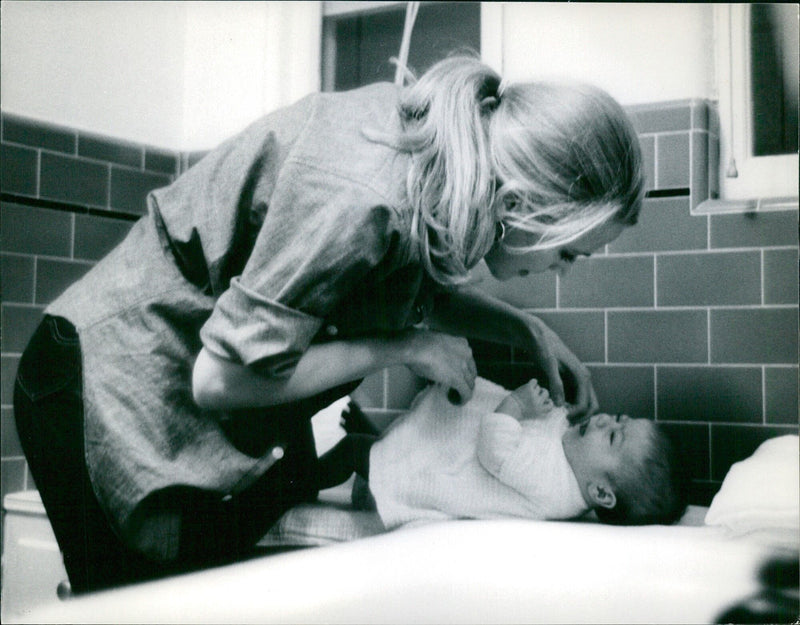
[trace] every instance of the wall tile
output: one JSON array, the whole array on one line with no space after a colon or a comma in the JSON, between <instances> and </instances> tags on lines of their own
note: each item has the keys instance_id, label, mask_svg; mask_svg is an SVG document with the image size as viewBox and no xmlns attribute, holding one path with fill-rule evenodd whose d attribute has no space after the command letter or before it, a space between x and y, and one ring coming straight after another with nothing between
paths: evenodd
<instances>
[{"instance_id":1,"label":"wall tile","mask_svg":"<svg viewBox=\"0 0 800 625\"><path fill-rule=\"evenodd\" d=\"M767 423L778 424L798 424L798 367L765 367L765 414Z\"/></svg>"},{"instance_id":2,"label":"wall tile","mask_svg":"<svg viewBox=\"0 0 800 625\"><path fill-rule=\"evenodd\" d=\"M11 356L3 354L0 358L0 376L1 380L0 387L0 404L10 406L13 404L13 389L20 357L15 355Z\"/></svg>"},{"instance_id":3,"label":"wall tile","mask_svg":"<svg viewBox=\"0 0 800 625\"><path fill-rule=\"evenodd\" d=\"M558 335L581 361L588 362L605 362L605 328L604 315L602 311L594 311L592 312L536 312L535 314ZM515 361L531 361L531 355L523 351L514 349Z\"/></svg>"},{"instance_id":4,"label":"wall tile","mask_svg":"<svg viewBox=\"0 0 800 625\"><path fill-rule=\"evenodd\" d=\"M709 134L708 151L709 164L708 162L709 178L708 197L712 199L718 199L720 195L720 177L719 173L720 153L720 149L719 136L714 134Z\"/></svg>"},{"instance_id":5,"label":"wall tile","mask_svg":"<svg viewBox=\"0 0 800 625\"><path fill-rule=\"evenodd\" d=\"M42 318L43 307L31 306L22 306L11 304L1 304L2 314L0 323L3 333L3 340L2 349L4 354L15 353L21 353L27 345L28 341L32 335Z\"/></svg>"},{"instance_id":6,"label":"wall tile","mask_svg":"<svg viewBox=\"0 0 800 625\"><path fill-rule=\"evenodd\" d=\"M533 308L556 308L556 275L552 272L540 274L533 274L524 278L515 278L505 281L500 281L493 278L486 267L485 263L481 262L473 270L474 285L489 294L522 309Z\"/></svg>"},{"instance_id":7,"label":"wall tile","mask_svg":"<svg viewBox=\"0 0 800 625\"><path fill-rule=\"evenodd\" d=\"M99 260L114 248L128 233L134 222L124 220L95 216L75 215L74 257L78 259Z\"/></svg>"},{"instance_id":8,"label":"wall tile","mask_svg":"<svg viewBox=\"0 0 800 625\"><path fill-rule=\"evenodd\" d=\"M76 131L28 119L3 114L2 118L3 128L3 141L7 141L64 153L75 154L76 148Z\"/></svg>"},{"instance_id":9,"label":"wall tile","mask_svg":"<svg viewBox=\"0 0 800 625\"><path fill-rule=\"evenodd\" d=\"M405 366L388 368L386 372L387 375L386 408L400 410L405 410L409 408L413 400L426 383L415 375Z\"/></svg>"},{"instance_id":10,"label":"wall tile","mask_svg":"<svg viewBox=\"0 0 800 625\"><path fill-rule=\"evenodd\" d=\"M712 502L714 497L720 489L721 485L721 481L701 481L695 480L690 484L689 493L689 505L695 505L709 507Z\"/></svg>"},{"instance_id":11,"label":"wall tile","mask_svg":"<svg viewBox=\"0 0 800 625\"><path fill-rule=\"evenodd\" d=\"M786 250L765 250L763 254L764 260L764 304L798 304L798 252L796 248Z\"/></svg>"},{"instance_id":12,"label":"wall tile","mask_svg":"<svg viewBox=\"0 0 800 625\"><path fill-rule=\"evenodd\" d=\"M34 258L30 256L7 254L0 254L0 302L33 303L34 276Z\"/></svg>"},{"instance_id":13,"label":"wall tile","mask_svg":"<svg viewBox=\"0 0 800 625\"><path fill-rule=\"evenodd\" d=\"M701 132L693 131L690 136L691 144L691 177L690 190L692 199L691 204L693 209L701 202L710 198L710 186L709 181L711 172L717 170L717 165L709 162L710 153L709 146L710 141L708 132Z\"/></svg>"},{"instance_id":14,"label":"wall tile","mask_svg":"<svg viewBox=\"0 0 800 625\"><path fill-rule=\"evenodd\" d=\"M759 445L768 439L788 434L798 434L798 427L762 426L761 427L728 425L712 425L711 434L711 453L712 463L711 467L712 479L723 480L731 465L752 455Z\"/></svg>"},{"instance_id":15,"label":"wall tile","mask_svg":"<svg viewBox=\"0 0 800 625\"><path fill-rule=\"evenodd\" d=\"M35 196L37 191L37 178L38 156L36 150L3 143L0 147L0 187L3 192Z\"/></svg>"},{"instance_id":16,"label":"wall tile","mask_svg":"<svg viewBox=\"0 0 800 625\"><path fill-rule=\"evenodd\" d=\"M635 417L654 418L654 368L650 366L637 366L639 367L590 365L589 368L601 411L613 414L624 413Z\"/></svg>"},{"instance_id":17,"label":"wall tile","mask_svg":"<svg viewBox=\"0 0 800 625\"><path fill-rule=\"evenodd\" d=\"M195 151L185 155L185 160L182 171L185 171L199 162L209 151Z\"/></svg>"},{"instance_id":18,"label":"wall tile","mask_svg":"<svg viewBox=\"0 0 800 625\"><path fill-rule=\"evenodd\" d=\"M385 394L384 390L385 382L385 371L380 371L366 377L362 382L351 394L351 398L358 402L362 408L385 408Z\"/></svg>"},{"instance_id":19,"label":"wall tile","mask_svg":"<svg viewBox=\"0 0 800 625\"><path fill-rule=\"evenodd\" d=\"M671 103L667 105L653 104L637 105L626 107L626 110L638 134L653 133L687 130L691 127L691 105L689 101Z\"/></svg>"},{"instance_id":20,"label":"wall tile","mask_svg":"<svg viewBox=\"0 0 800 625\"><path fill-rule=\"evenodd\" d=\"M657 182L656 189L686 188L690 186L690 144L689 133L679 133L681 134L659 135L656 142L656 161L657 171L656 178Z\"/></svg>"},{"instance_id":21,"label":"wall tile","mask_svg":"<svg viewBox=\"0 0 800 625\"><path fill-rule=\"evenodd\" d=\"M40 196L66 202L99 207L106 207L108 195L108 165L82 160L77 158L45 153L41 153Z\"/></svg>"},{"instance_id":22,"label":"wall tile","mask_svg":"<svg viewBox=\"0 0 800 625\"><path fill-rule=\"evenodd\" d=\"M403 414L406 411L375 409L364 409L363 412L371 423L380 431L385 431L393 421Z\"/></svg>"},{"instance_id":23,"label":"wall tile","mask_svg":"<svg viewBox=\"0 0 800 625\"><path fill-rule=\"evenodd\" d=\"M118 210L136 214L143 214L147 212L146 197L149 191L170 184L170 177L160 174L112 167L111 180L111 208Z\"/></svg>"},{"instance_id":24,"label":"wall tile","mask_svg":"<svg viewBox=\"0 0 800 625\"><path fill-rule=\"evenodd\" d=\"M20 457L24 456L17 432L12 407L3 407L0 411L0 423L1 427L0 432L1 439L0 456L4 459L11 457Z\"/></svg>"},{"instance_id":25,"label":"wall tile","mask_svg":"<svg viewBox=\"0 0 800 625\"><path fill-rule=\"evenodd\" d=\"M3 499L6 494L22 491L25 487L26 464L24 459L19 459L13 458L8 460L3 459L1 464L0 477L0 488L2 492Z\"/></svg>"},{"instance_id":26,"label":"wall tile","mask_svg":"<svg viewBox=\"0 0 800 625\"><path fill-rule=\"evenodd\" d=\"M173 176L178 173L179 161L179 157L178 153L150 147L145 148L145 161L144 166L145 170L155 172L171 175Z\"/></svg>"},{"instance_id":27,"label":"wall tile","mask_svg":"<svg viewBox=\"0 0 800 625\"><path fill-rule=\"evenodd\" d=\"M0 242L3 251L20 253L70 256L72 230L72 214L65 212L34 208L4 202L0 206L2 235Z\"/></svg>"},{"instance_id":28,"label":"wall tile","mask_svg":"<svg viewBox=\"0 0 800 625\"><path fill-rule=\"evenodd\" d=\"M762 376L760 367L679 367L657 366L657 412L659 420L749 423L762 423Z\"/></svg>"},{"instance_id":29,"label":"wall tile","mask_svg":"<svg viewBox=\"0 0 800 625\"><path fill-rule=\"evenodd\" d=\"M507 389L512 390L526 383L532 379L537 379L543 387L547 387L547 381L542 371L533 365L528 363L512 364L488 363L478 362L478 375L496 383Z\"/></svg>"},{"instance_id":30,"label":"wall tile","mask_svg":"<svg viewBox=\"0 0 800 625\"><path fill-rule=\"evenodd\" d=\"M78 155L84 157L132 167L138 169L143 166L143 148L137 145L111 139L79 133L78 138Z\"/></svg>"},{"instance_id":31,"label":"wall tile","mask_svg":"<svg viewBox=\"0 0 800 625\"><path fill-rule=\"evenodd\" d=\"M652 307L654 302L653 282L653 260L651 256L641 257L594 257L577 261L567 276L559 279L560 285L559 305L566 308L627 307Z\"/></svg>"},{"instance_id":32,"label":"wall tile","mask_svg":"<svg viewBox=\"0 0 800 625\"><path fill-rule=\"evenodd\" d=\"M691 112L691 128L694 130L710 130L709 120L710 122L710 107L706 101L696 100L690 104Z\"/></svg>"},{"instance_id":33,"label":"wall tile","mask_svg":"<svg viewBox=\"0 0 800 625\"><path fill-rule=\"evenodd\" d=\"M658 306L694 306L748 304L761 304L761 263L759 251L735 253L716 253L665 255L656 257L657 297Z\"/></svg>"},{"instance_id":34,"label":"wall tile","mask_svg":"<svg viewBox=\"0 0 800 625\"><path fill-rule=\"evenodd\" d=\"M692 216L690 212L689 197L675 197L671 198L644 199L638 225L627 229L616 240L609 245L609 252L639 252L707 249L707 218L703 216Z\"/></svg>"},{"instance_id":35,"label":"wall tile","mask_svg":"<svg viewBox=\"0 0 800 625\"><path fill-rule=\"evenodd\" d=\"M798 355L798 310L794 308L775 309L711 310L711 361L721 363L797 363Z\"/></svg>"},{"instance_id":36,"label":"wall tile","mask_svg":"<svg viewBox=\"0 0 800 625\"><path fill-rule=\"evenodd\" d=\"M36 284L36 293L35 300L37 304L49 304L69 286L80 278L92 267L91 263L77 261L46 259L40 258L37 263Z\"/></svg>"},{"instance_id":37,"label":"wall tile","mask_svg":"<svg viewBox=\"0 0 800 625\"><path fill-rule=\"evenodd\" d=\"M629 362L666 363L683 362L687 363L707 361L707 323L705 311L609 311L608 316L608 361L622 363Z\"/></svg>"},{"instance_id":38,"label":"wall tile","mask_svg":"<svg viewBox=\"0 0 800 625\"><path fill-rule=\"evenodd\" d=\"M643 162L643 169L645 176L645 192L655 188L656 184L655 155L655 137L651 136L647 136L639 138Z\"/></svg>"},{"instance_id":39,"label":"wall tile","mask_svg":"<svg viewBox=\"0 0 800 625\"><path fill-rule=\"evenodd\" d=\"M475 361L482 360L488 362L510 362L512 359L512 348L509 346L476 339L470 339L469 341Z\"/></svg>"},{"instance_id":40,"label":"wall tile","mask_svg":"<svg viewBox=\"0 0 800 625\"><path fill-rule=\"evenodd\" d=\"M753 212L724 215L712 215L710 218L711 248L744 247L798 246L798 211L779 211L757 212Z\"/></svg>"},{"instance_id":41,"label":"wall tile","mask_svg":"<svg viewBox=\"0 0 800 625\"><path fill-rule=\"evenodd\" d=\"M685 459L689 475L693 480L708 480L710 475L709 459L710 453L709 429L708 425L692 424L672 424L664 423L659 426L678 444L681 450L681 457Z\"/></svg>"}]
</instances>

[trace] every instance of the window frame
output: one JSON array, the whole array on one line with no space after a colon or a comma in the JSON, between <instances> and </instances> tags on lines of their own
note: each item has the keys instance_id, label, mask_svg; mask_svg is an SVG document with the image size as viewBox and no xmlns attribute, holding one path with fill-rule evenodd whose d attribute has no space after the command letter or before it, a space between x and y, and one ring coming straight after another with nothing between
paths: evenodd
<instances>
[{"instance_id":1,"label":"window frame","mask_svg":"<svg viewBox=\"0 0 800 625\"><path fill-rule=\"evenodd\" d=\"M753 156L750 72L750 7L746 4L714 4L714 25L716 85L720 126L719 137L719 167L720 199L707 201L698 206L699 210L716 210L789 209L798 207L798 154L764 156ZM731 154L734 158L738 176L727 177Z\"/></svg>"}]
</instances>

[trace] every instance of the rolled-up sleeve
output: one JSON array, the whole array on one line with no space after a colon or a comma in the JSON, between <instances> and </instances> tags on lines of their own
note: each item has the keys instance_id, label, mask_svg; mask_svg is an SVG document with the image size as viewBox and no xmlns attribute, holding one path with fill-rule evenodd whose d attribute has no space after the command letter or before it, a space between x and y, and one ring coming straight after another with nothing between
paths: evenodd
<instances>
[{"instance_id":1,"label":"rolled-up sleeve","mask_svg":"<svg viewBox=\"0 0 800 625\"><path fill-rule=\"evenodd\" d=\"M222 293L201 332L202 343L212 353L238 363L255 366L272 375L288 374L307 348L323 323L328 312L353 290L378 263L385 262L396 225L395 213L378 194L365 185L301 162L288 162L280 176L252 252L240 276L233 278L228 289Z\"/></svg>"}]
</instances>

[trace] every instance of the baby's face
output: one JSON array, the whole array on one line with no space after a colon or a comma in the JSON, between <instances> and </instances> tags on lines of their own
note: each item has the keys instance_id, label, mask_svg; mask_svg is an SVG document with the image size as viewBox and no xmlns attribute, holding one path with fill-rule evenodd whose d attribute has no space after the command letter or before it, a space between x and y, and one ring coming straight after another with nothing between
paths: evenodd
<instances>
[{"instance_id":1,"label":"baby's face","mask_svg":"<svg viewBox=\"0 0 800 625\"><path fill-rule=\"evenodd\" d=\"M620 475L628 468L641 462L649 447L653 430L653 423L646 419L634 419L624 415L597 414L571 426L562 437L562 441L565 454L579 481L603 478Z\"/></svg>"}]
</instances>

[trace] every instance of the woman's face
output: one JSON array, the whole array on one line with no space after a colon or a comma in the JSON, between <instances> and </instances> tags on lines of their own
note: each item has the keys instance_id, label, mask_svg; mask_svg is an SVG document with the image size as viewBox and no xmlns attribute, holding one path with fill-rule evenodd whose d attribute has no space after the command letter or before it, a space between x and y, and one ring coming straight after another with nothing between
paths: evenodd
<instances>
[{"instance_id":1,"label":"woman's face","mask_svg":"<svg viewBox=\"0 0 800 625\"><path fill-rule=\"evenodd\" d=\"M499 280L506 280L516 277L523 277L533 273L540 273L550 270L556 271L561 275L565 275L575 260L581 256L590 256L593 252L616 239L627 226L617 221L609 221L591 230L581 237L561 247L530 252L523 254L511 254L505 250L503 243L512 248L531 246L536 242L536 236L525 231L513 229L508 231L503 242L496 242L484 259L492 275Z\"/></svg>"}]
</instances>

